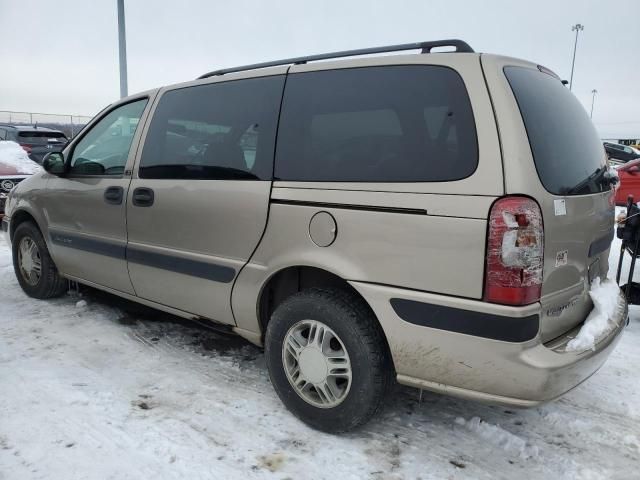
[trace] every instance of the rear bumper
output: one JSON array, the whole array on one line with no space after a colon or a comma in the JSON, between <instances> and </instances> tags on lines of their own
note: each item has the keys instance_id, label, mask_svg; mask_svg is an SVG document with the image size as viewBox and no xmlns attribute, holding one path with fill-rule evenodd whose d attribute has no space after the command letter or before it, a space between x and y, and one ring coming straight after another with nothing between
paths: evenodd
<instances>
[{"instance_id":1,"label":"rear bumper","mask_svg":"<svg viewBox=\"0 0 640 480\"><path fill-rule=\"evenodd\" d=\"M505 405L527 407L555 399L580 384L598 370L615 347L627 322L627 305L621 297L624 307L617 312L616 327L597 343L594 350L566 352L566 343L577 334L579 327L551 342L543 343L536 325L540 312L539 304L522 307L512 307L489 304L482 302L357 282L350 282L370 304L379 319L389 344L399 383L470 399ZM399 307L398 299L419 306L412 311ZM421 312L428 313L430 318L420 321ZM420 304L425 304L428 308L421 311Z\"/></svg>"}]
</instances>

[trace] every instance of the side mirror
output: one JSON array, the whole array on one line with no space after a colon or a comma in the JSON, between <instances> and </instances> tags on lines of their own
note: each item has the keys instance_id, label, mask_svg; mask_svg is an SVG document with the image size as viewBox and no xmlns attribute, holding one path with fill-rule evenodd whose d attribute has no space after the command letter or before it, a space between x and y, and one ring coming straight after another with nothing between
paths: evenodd
<instances>
[{"instance_id":1,"label":"side mirror","mask_svg":"<svg viewBox=\"0 0 640 480\"><path fill-rule=\"evenodd\" d=\"M45 155L43 159L42 165L45 171L51 174L59 176L65 174L65 162L64 155L60 152L52 152Z\"/></svg>"}]
</instances>

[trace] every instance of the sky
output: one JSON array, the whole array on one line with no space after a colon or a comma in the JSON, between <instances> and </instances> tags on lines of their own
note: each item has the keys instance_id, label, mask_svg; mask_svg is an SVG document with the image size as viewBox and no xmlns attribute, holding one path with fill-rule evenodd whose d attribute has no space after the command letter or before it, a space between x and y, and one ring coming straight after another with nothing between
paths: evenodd
<instances>
[{"instance_id":1,"label":"sky","mask_svg":"<svg viewBox=\"0 0 640 480\"><path fill-rule=\"evenodd\" d=\"M462 38L477 51L520 57L546 66L568 80L570 73L575 34L570 27L578 22L584 25L578 41L573 91L589 112L593 89L597 89L593 118L602 138L640 138L640 83L637 72L640 67L640 5L637 0L506 1L374 0L296 0L208 0L125 0L129 93L189 80L213 69L323 52L447 38ZM116 0L0 0L0 110L92 115L119 97Z\"/></svg>"}]
</instances>

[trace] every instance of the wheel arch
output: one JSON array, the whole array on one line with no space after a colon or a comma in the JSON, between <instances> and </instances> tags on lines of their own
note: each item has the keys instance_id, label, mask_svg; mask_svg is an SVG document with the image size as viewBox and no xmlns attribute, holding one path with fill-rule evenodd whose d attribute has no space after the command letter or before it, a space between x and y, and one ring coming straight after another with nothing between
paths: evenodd
<instances>
[{"instance_id":1,"label":"wheel arch","mask_svg":"<svg viewBox=\"0 0 640 480\"><path fill-rule=\"evenodd\" d=\"M36 218L32 213L25 209L22 208L12 213L9 227L9 237L12 241L15 231L20 224L30 221L35 224L42 234L44 238L47 243L47 238L42 228Z\"/></svg>"},{"instance_id":2,"label":"wheel arch","mask_svg":"<svg viewBox=\"0 0 640 480\"><path fill-rule=\"evenodd\" d=\"M327 288L338 289L349 293L359 298L367 307L375 319L385 344L388 353L390 354L390 347L383 328L374 310L364 296L339 275L319 267L304 265L295 265L281 268L268 277L261 288L258 298L257 311L261 337L263 340L271 315L280 304L287 298L296 293L309 288Z\"/></svg>"}]
</instances>

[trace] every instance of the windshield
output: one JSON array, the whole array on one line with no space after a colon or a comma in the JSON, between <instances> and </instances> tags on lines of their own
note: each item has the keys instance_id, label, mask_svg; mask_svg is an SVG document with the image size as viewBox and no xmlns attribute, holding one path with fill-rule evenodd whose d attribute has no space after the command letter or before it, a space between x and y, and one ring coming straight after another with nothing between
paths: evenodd
<instances>
[{"instance_id":1,"label":"windshield","mask_svg":"<svg viewBox=\"0 0 640 480\"><path fill-rule=\"evenodd\" d=\"M606 162L603 146L595 129L583 106L557 78L534 69L522 67L505 67L504 72L516 98L525 125L538 175L545 189L554 194L565 195L590 194L605 191L611 188L609 182L603 181L603 168Z\"/></svg>"}]
</instances>

